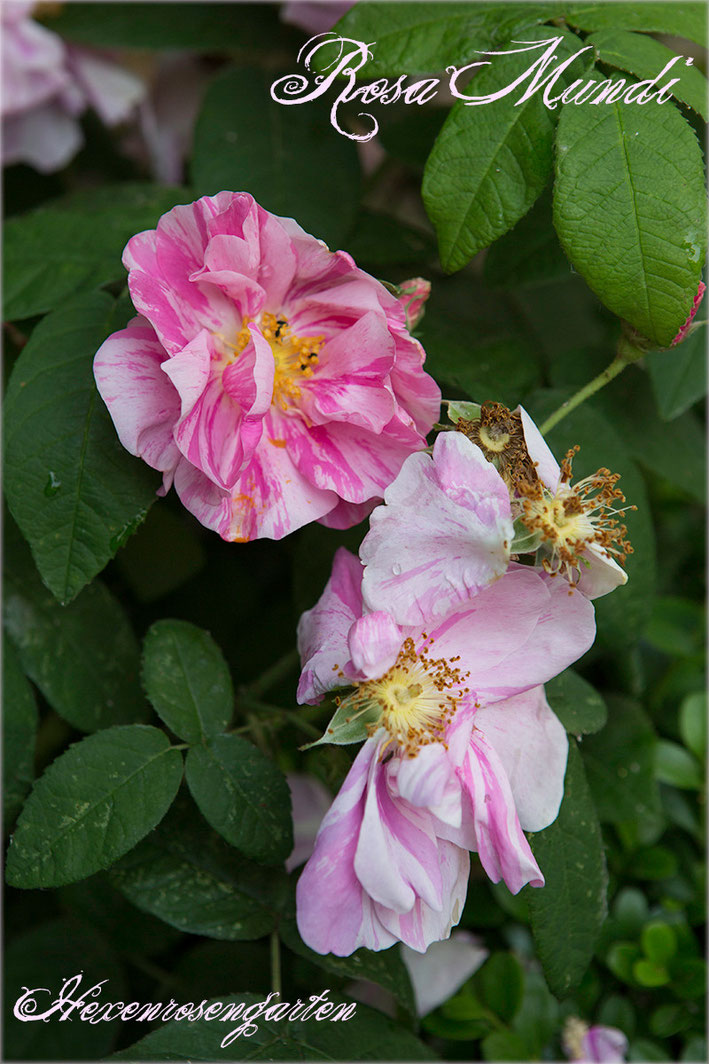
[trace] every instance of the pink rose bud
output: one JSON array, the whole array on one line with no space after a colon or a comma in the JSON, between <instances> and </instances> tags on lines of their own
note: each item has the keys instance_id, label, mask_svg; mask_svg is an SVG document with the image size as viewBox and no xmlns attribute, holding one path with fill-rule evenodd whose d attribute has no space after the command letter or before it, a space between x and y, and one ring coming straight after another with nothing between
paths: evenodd
<instances>
[{"instance_id":1,"label":"pink rose bud","mask_svg":"<svg viewBox=\"0 0 709 1064\"><path fill-rule=\"evenodd\" d=\"M424 315L424 305L429 297L431 289L430 282L422 278L414 278L398 285L399 293L398 300L405 311L407 328L411 330L417 325Z\"/></svg>"}]
</instances>

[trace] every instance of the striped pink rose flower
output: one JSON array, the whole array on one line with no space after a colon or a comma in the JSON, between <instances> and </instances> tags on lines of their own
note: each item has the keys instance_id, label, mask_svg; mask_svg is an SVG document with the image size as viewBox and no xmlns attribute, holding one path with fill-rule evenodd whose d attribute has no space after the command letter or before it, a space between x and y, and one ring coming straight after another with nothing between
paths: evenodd
<instances>
[{"instance_id":1,"label":"striped pink rose flower","mask_svg":"<svg viewBox=\"0 0 709 1064\"><path fill-rule=\"evenodd\" d=\"M362 519L381 497L409 454L425 446L425 437L439 414L440 390L423 369L424 351L407 331L404 307L380 283L358 268L346 252L333 252L291 220L270 214L245 193L222 192L168 212L155 229L133 236L124 252L131 296L139 315L102 345L93 362L96 381L124 447L163 473L163 494L173 483L182 503L205 525L231 541L281 537L313 520L344 529Z\"/></svg>"},{"instance_id":2,"label":"striped pink rose flower","mask_svg":"<svg viewBox=\"0 0 709 1064\"><path fill-rule=\"evenodd\" d=\"M366 738L343 785L321 825L314 850L297 884L297 922L304 941L317 952L347 955L362 945L378 951L400 940L419 952L447 936L460 918L467 888L468 850L477 851L485 871L495 883L502 879L514 894L527 883L541 887L545 881L522 830L539 831L555 820L562 799L568 744L564 729L547 704L542 685L577 659L594 642L594 607L584 595L545 573L518 564L431 626L397 624L386 611L365 612L362 599L362 565L342 548L335 557L331 578L318 604L300 618L298 641L303 667L298 690L299 703L318 703L327 692L350 685L340 700L340 711L353 723L359 714L367 723Z\"/></svg>"}]
</instances>

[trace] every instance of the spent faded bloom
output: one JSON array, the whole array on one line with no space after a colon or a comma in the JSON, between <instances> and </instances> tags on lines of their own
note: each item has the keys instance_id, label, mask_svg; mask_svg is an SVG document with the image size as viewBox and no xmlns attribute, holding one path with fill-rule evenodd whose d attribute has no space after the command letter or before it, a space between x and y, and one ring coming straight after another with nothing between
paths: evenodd
<instances>
[{"instance_id":1,"label":"spent faded bloom","mask_svg":"<svg viewBox=\"0 0 709 1064\"><path fill-rule=\"evenodd\" d=\"M145 87L141 80L109 59L93 51L65 44L61 37L30 17L35 4L17 0L4 0L0 13L2 24L2 152L4 165L22 162L30 164L41 172L51 172L66 165L83 144L83 137L78 118L88 106L93 107L107 125L113 125L125 119L144 95Z\"/></svg>"},{"instance_id":2,"label":"spent faded bloom","mask_svg":"<svg viewBox=\"0 0 709 1064\"><path fill-rule=\"evenodd\" d=\"M632 550L627 538L627 527L621 523L627 509L624 495L617 485L620 476L605 468L572 483L572 459L579 447L572 448L559 465L532 419L521 406L512 412L498 403L484 403L478 420L458 421L458 429L479 446L485 455L499 470L511 493L513 516L521 521L532 542L530 549L540 549L545 570L551 574L562 573L590 599L604 595L628 581L621 564Z\"/></svg>"},{"instance_id":3,"label":"spent faded bloom","mask_svg":"<svg viewBox=\"0 0 709 1064\"><path fill-rule=\"evenodd\" d=\"M469 439L459 432L445 432L436 437L432 455L420 453L409 456L384 496L385 505L375 509L370 518L370 530L360 546L360 557L364 565L363 599L370 610L386 609L399 624L432 623L507 571L514 532L508 490L503 478Z\"/></svg>"},{"instance_id":4,"label":"spent faded bloom","mask_svg":"<svg viewBox=\"0 0 709 1064\"><path fill-rule=\"evenodd\" d=\"M628 1041L624 1033L616 1028L598 1025L590 1026L575 1017L569 1017L565 1024L562 1037L562 1044L568 1059L575 1062L585 1062L585 1064L621 1064L625 1061L628 1048Z\"/></svg>"},{"instance_id":5,"label":"spent faded bloom","mask_svg":"<svg viewBox=\"0 0 709 1064\"><path fill-rule=\"evenodd\" d=\"M400 626L385 611L363 612L361 563L342 548L335 556L331 578L318 604L302 616L297 635L303 666L298 692L299 702L317 703L327 691L349 686L351 690L337 696L338 709L323 740L334 742L366 740L321 827L314 850L298 883L298 922L302 937L314 950L345 955L362 945L381 950L399 939L421 953L433 942L447 937L459 918L466 892L468 850L476 850L488 875L516 893L527 883L541 887L544 881L522 830L541 830L555 819L561 801L568 748L565 731L546 703L542 684L575 661L592 643L595 631L593 608L588 599L541 572L516 564L462 607L430 626Z\"/></svg>"},{"instance_id":6,"label":"spent faded bloom","mask_svg":"<svg viewBox=\"0 0 709 1064\"><path fill-rule=\"evenodd\" d=\"M365 517L411 452L421 449L439 410L440 390L422 368L424 351L405 329L405 311L385 287L358 268L346 252L333 252L291 220L268 213L246 193L223 192L174 209L161 218L156 229L133 236L124 253L132 299L140 315L104 343L93 362L96 381L124 446L164 474L163 492L173 483L185 507L226 540L278 539L313 519L343 529Z\"/></svg>"}]
</instances>

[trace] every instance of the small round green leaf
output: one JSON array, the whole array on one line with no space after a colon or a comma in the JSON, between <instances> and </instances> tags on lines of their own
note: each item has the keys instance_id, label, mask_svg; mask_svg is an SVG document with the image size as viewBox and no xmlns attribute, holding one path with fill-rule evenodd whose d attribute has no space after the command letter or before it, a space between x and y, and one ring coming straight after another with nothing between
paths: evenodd
<instances>
[{"instance_id":1,"label":"small round green leaf","mask_svg":"<svg viewBox=\"0 0 709 1064\"><path fill-rule=\"evenodd\" d=\"M20 815L7 857L6 879L10 885L25 888L55 887L81 879L107 867L128 851L163 818L175 796L182 776L182 759L179 752L171 748L167 736L156 728L138 725L109 728L74 744L51 765L37 782Z\"/></svg>"},{"instance_id":2,"label":"small round green leaf","mask_svg":"<svg viewBox=\"0 0 709 1064\"><path fill-rule=\"evenodd\" d=\"M592 685L572 670L568 668L545 685L546 697L552 709L569 733L576 735L595 733L602 729L607 719L607 709L604 701Z\"/></svg>"},{"instance_id":3,"label":"small round green leaf","mask_svg":"<svg viewBox=\"0 0 709 1064\"><path fill-rule=\"evenodd\" d=\"M705 692L698 692L686 696L680 707L679 722L680 732L685 745L699 758L703 761L706 753L707 741L707 697Z\"/></svg>"},{"instance_id":4,"label":"small round green leaf","mask_svg":"<svg viewBox=\"0 0 709 1064\"><path fill-rule=\"evenodd\" d=\"M178 620L161 620L152 625L144 639L142 678L147 695L160 717L176 735L190 743L202 742L220 733L227 727L233 711L234 696L229 669L220 650L208 632L187 622Z\"/></svg>"},{"instance_id":5,"label":"small round green leaf","mask_svg":"<svg viewBox=\"0 0 709 1064\"><path fill-rule=\"evenodd\" d=\"M656 776L659 781L682 789L699 790L703 785L703 778L701 768L695 757L681 745L667 740L659 740L657 748Z\"/></svg>"},{"instance_id":6,"label":"small round green leaf","mask_svg":"<svg viewBox=\"0 0 709 1064\"><path fill-rule=\"evenodd\" d=\"M655 921L646 925L643 929L641 937L641 942L644 953L648 959L658 964L665 964L677 951L677 941L676 936L671 926L660 921Z\"/></svg>"},{"instance_id":7,"label":"small round green leaf","mask_svg":"<svg viewBox=\"0 0 709 1064\"><path fill-rule=\"evenodd\" d=\"M235 735L219 735L206 746L195 746L189 751L186 764L186 779L192 795L205 818L229 843L254 860L275 864L284 861L293 848L293 842L290 793L285 777L275 764L251 743Z\"/></svg>"}]
</instances>

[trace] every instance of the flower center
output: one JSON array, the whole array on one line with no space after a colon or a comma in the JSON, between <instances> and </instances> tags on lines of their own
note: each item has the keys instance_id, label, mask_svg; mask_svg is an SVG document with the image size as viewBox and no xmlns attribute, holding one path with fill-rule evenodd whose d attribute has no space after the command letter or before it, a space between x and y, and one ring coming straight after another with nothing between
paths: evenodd
<instances>
[{"instance_id":1,"label":"flower center","mask_svg":"<svg viewBox=\"0 0 709 1064\"><path fill-rule=\"evenodd\" d=\"M381 752L394 741L406 756L414 757L422 746L435 742L444 742L446 729L462 699L470 693L470 688L462 686L470 673L463 674L455 664L460 658L432 658L429 653L433 640L424 634L424 645L417 650L412 637L406 639L393 666L381 678L356 684L354 691L343 701L356 714L374 708L378 709L381 715L377 722L367 726L371 734L382 725L389 733L389 737Z\"/></svg>"},{"instance_id":2,"label":"flower center","mask_svg":"<svg viewBox=\"0 0 709 1064\"><path fill-rule=\"evenodd\" d=\"M534 466L527 451L522 423L520 414L512 412L501 403L487 401L481 405L480 419L470 420L460 419L455 427L481 449L486 459L493 463L510 488L514 488L519 480L530 481L537 480Z\"/></svg>"},{"instance_id":3,"label":"flower center","mask_svg":"<svg viewBox=\"0 0 709 1064\"><path fill-rule=\"evenodd\" d=\"M265 311L261 316L259 324L262 335L269 343L274 356L275 366L273 401L285 411L298 400L301 394L299 383L304 379L311 377L318 362L318 356L324 342L324 336L310 337L298 337L292 334L287 319ZM241 329L237 335L235 350L240 353L246 346L251 338L247 327L254 319L244 318Z\"/></svg>"},{"instance_id":4,"label":"flower center","mask_svg":"<svg viewBox=\"0 0 709 1064\"><path fill-rule=\"evenodd\" d=\"M544 569L553 574L564 568L570 577L570 570L580 567L579 557L589 545L596 544L609 556L614 555L622 565L633 549L627 539L627 528L617 520L625 517L625 510L637 507L623 507L626 498L616 485L621 476L604 468L572 485L572 459L580 447L576 446L569 450L562 464L559 483L554 495L539 482L518 482L517 489L521 497L522 519L530 532L538 531L551 555L543 560Z\"/></svg>"}]
</instances>

